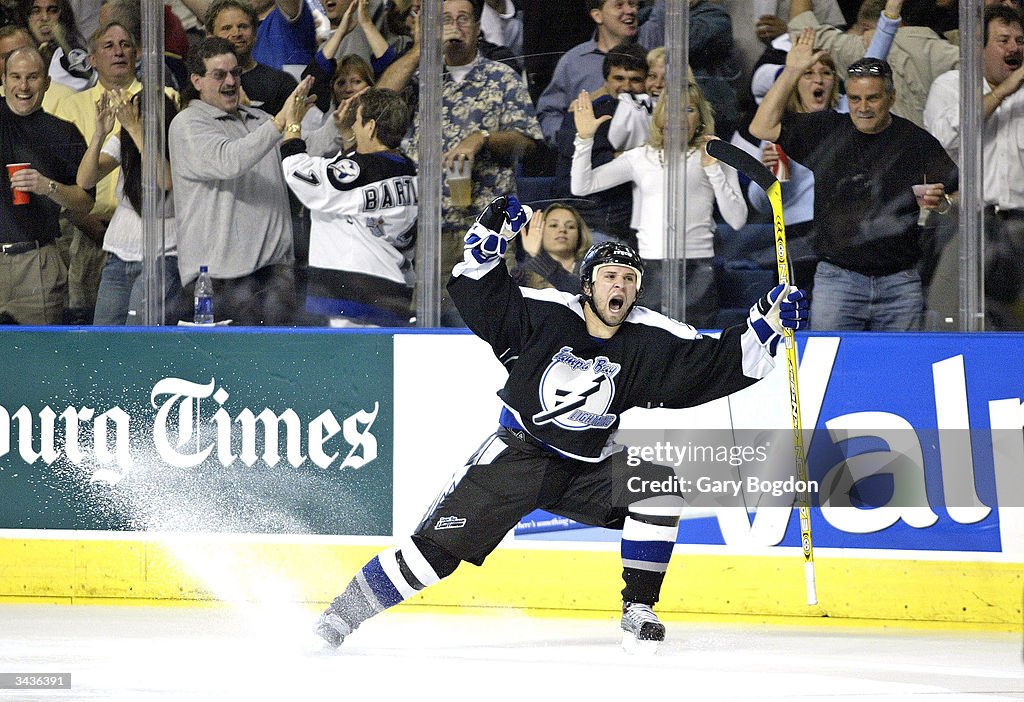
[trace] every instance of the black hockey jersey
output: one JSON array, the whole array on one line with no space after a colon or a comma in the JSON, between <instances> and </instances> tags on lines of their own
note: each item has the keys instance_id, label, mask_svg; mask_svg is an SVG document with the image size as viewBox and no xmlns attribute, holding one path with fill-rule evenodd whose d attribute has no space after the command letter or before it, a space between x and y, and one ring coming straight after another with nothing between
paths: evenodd
<instances>
[{"instance_id":1,"label":"black hockey jersey","mask_svg":"<svg viewBox=\"0 0 1024 702\"><path fill-rule=\"evenodd\" d=\"M470 259L455 266L447 289L470 330L489 344L510 375L498 396L528 434L566 456L596 463L616 450L612 442L622 412L634 407L682 408L707 403L751 385L774 368L774 359L747 323L724 329L720 339L701 335L693 328L644 307L635 307L614 336L608 340L592 338L586 327L581 297L552 290L519 289L500 258L481 265Z\"/></svg>"}]
</instances>

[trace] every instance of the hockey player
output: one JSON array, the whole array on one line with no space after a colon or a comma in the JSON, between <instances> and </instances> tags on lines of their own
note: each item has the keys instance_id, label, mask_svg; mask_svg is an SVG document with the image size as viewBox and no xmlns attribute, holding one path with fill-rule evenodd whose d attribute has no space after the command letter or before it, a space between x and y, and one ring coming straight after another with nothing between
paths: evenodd
<instances>
[{"instance_id":1,"label":"hockey player","mask_svg":"<svg viewBox=\"0 0 1024 702\"><path fill-rule=\"evenodd\" d=\"M724 330L720 339L702 336L693 328L635 304L643 289L643 262L633 249L616 241L596 244L581 262L582 295L517 288L501 259L508 242L527 223L531 212L512 197L498 197L482 213L466 235L464 260L455 266L447 288L472 331L488 343L510 374L499 395L504 405L497 430L482 445L433 505L411 538L369 561L321 616L315 631L335 648L365 620L452 574L463 560L479 566L523 515L538 507L592 525L621 530L624 644L651 648L664 639L665 629L653 611L673 548L683 496L629 491L628 486L644 485L630 476L657 481L673 476L670 468L649 464L627 467L625 452L611 441L622 412L633 407L687 407L718 399L756 382L774 368L774 353L785 327L798 329L806 322L808 306L803 292L778 285L752 308L747 322Z\"/></svg>"}]
</instances>

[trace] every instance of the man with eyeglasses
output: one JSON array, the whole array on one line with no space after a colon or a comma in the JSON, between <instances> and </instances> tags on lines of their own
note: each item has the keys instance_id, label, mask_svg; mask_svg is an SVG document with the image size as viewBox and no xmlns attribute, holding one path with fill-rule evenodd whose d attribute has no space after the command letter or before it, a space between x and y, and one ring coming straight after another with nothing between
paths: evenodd
<instances>
[{"instance_id":1,"label":"man with eyeglasses","mask_svg":"<svg viewBox=\"0 0 1024 702\"><path fill-rule=\"evenodd\" d=\"M1020 157L1024 148L1024 29L1024 21L1015 8L997 4L986 8L984 15L983 86L983 196L985 204L984 230L986 235L985 305L988 328L1003 330L1024 330L1024 319L1016 308L1024 287L1024 269L1020 266L1024 255L1024 163ZM939 77L931 87L924 113L926 127L942 144L954 160L958 158L961 141L960 100L960 71L955 69ZM929 301L941 318L958 316L958 254L955 236L951 236L940 259Z\"/></svg>"},{"instance_id":2,"label":"man with eyeglasses","mask_svg":"<svg viewBox=\"0 0 1024 702\"><path fill-rule=\"evenodd\" d=\"M299 130L297 120L290 119L296 100L306 100L312 78L303 79L275 117L240 103L241 70L231 42L219 37L209 37L191 51L187 61L191 79L182 100L192 100L172 121L168 135L177 225L179 272L187 297L191 297L200 266L207 266L214 283L216 319L231 319L242 325L286 325L292 323L294 310L293 236L287 191L280 165L280 146L285 129Z\"/></svg>"},{"instance_id":3,"label":"man with eyeglasses","mask_svg":"<svg viewBox=\"0 0 1024 702\"><path fill-rule=\"evenodd\" d=\"M861 59L847 70L848 116L830 110L810 113L785 113L785 104L803 74L825 53L814 49L814 30L804 30L788 54L784 70L764 98L749 128L753 135L779 144L793 159L812 169L815 180L815 252L820 259L814 279L812 330L912 331L921 328L924 295L917 267L921 257L920 208L946 215L952 206L948 193L957 191L957 168L937 140L923 129L890 112L896 97L890 64L878 59ZM917 198L913 186L928 184L923 193Z\"/></svg>"}]
</instances>

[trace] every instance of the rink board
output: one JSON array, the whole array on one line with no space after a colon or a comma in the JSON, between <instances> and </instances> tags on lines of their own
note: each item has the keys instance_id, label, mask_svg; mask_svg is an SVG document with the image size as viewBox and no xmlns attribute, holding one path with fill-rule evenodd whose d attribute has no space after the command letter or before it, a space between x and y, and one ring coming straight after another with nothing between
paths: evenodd
<instances>
[{"instance_id":1,"label":"rink board","mask_svg":"<svg viewBox=\"0 0 1024 702\"><path fill-rule=\"evenodd\" d=\"M0 414L0 597L76 601L329 600L366 558L410 531L456 470L494 428L503 371L484 343L466 334L159 332L126 334L18 330L0 340L8 360ZM806 607L795 509L700 509L686 515L660 607L663 611L830 617L1019 625L1024 587L1023 433L1024 335L878 335L812 335L801 339L801 393L811 478L836 485L842 470L854 470L857 454L875 454L904 498L853 507L812 510L820 608ZM614 534L580 530L539 513L525 520L481 569L463 565L456 576L418 597L424 603L573 610L614 610L621 585ZM621 419L626 431L671 430L684 427L785 432L789 424L787 379L781 371L730 398L690 410L634 410ZM67 408L80 431L72 443L67 435ZM278 426L278 451L269 451L268 426Z\"/></svg>"}]
</instances>

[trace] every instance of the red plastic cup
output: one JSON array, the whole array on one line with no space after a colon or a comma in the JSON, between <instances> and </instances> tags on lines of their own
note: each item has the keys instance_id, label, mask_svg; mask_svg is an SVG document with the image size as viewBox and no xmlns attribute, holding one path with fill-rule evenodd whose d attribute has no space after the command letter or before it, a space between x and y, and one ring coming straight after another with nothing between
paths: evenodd
<instances>
[{"instance_id":1,"label":"red plastic cup","mask_svg":"<svg viewBox=\"0 0 1024 702\"><path fill-rule=\"evenodd\" d=\"M788 182L790 178L790 161L788 156L778 144L773 144L778 159L771 170L779 182Z\"/></svg>"},{"instance_id":2,"label":"red plastic cup","mask_svg":"<svg viewBox=\"0 0 1024 702\"><path fill-rule=\"evenodd\" d=\"M12 185L13 201L13 205L22 205L30 203L30 197L27 191L16 189ZM19 163L15 164L7 164L7 169L9 178L19 171L29 167L32 164L26 163Z\"/></svg>"}]
</instances>

